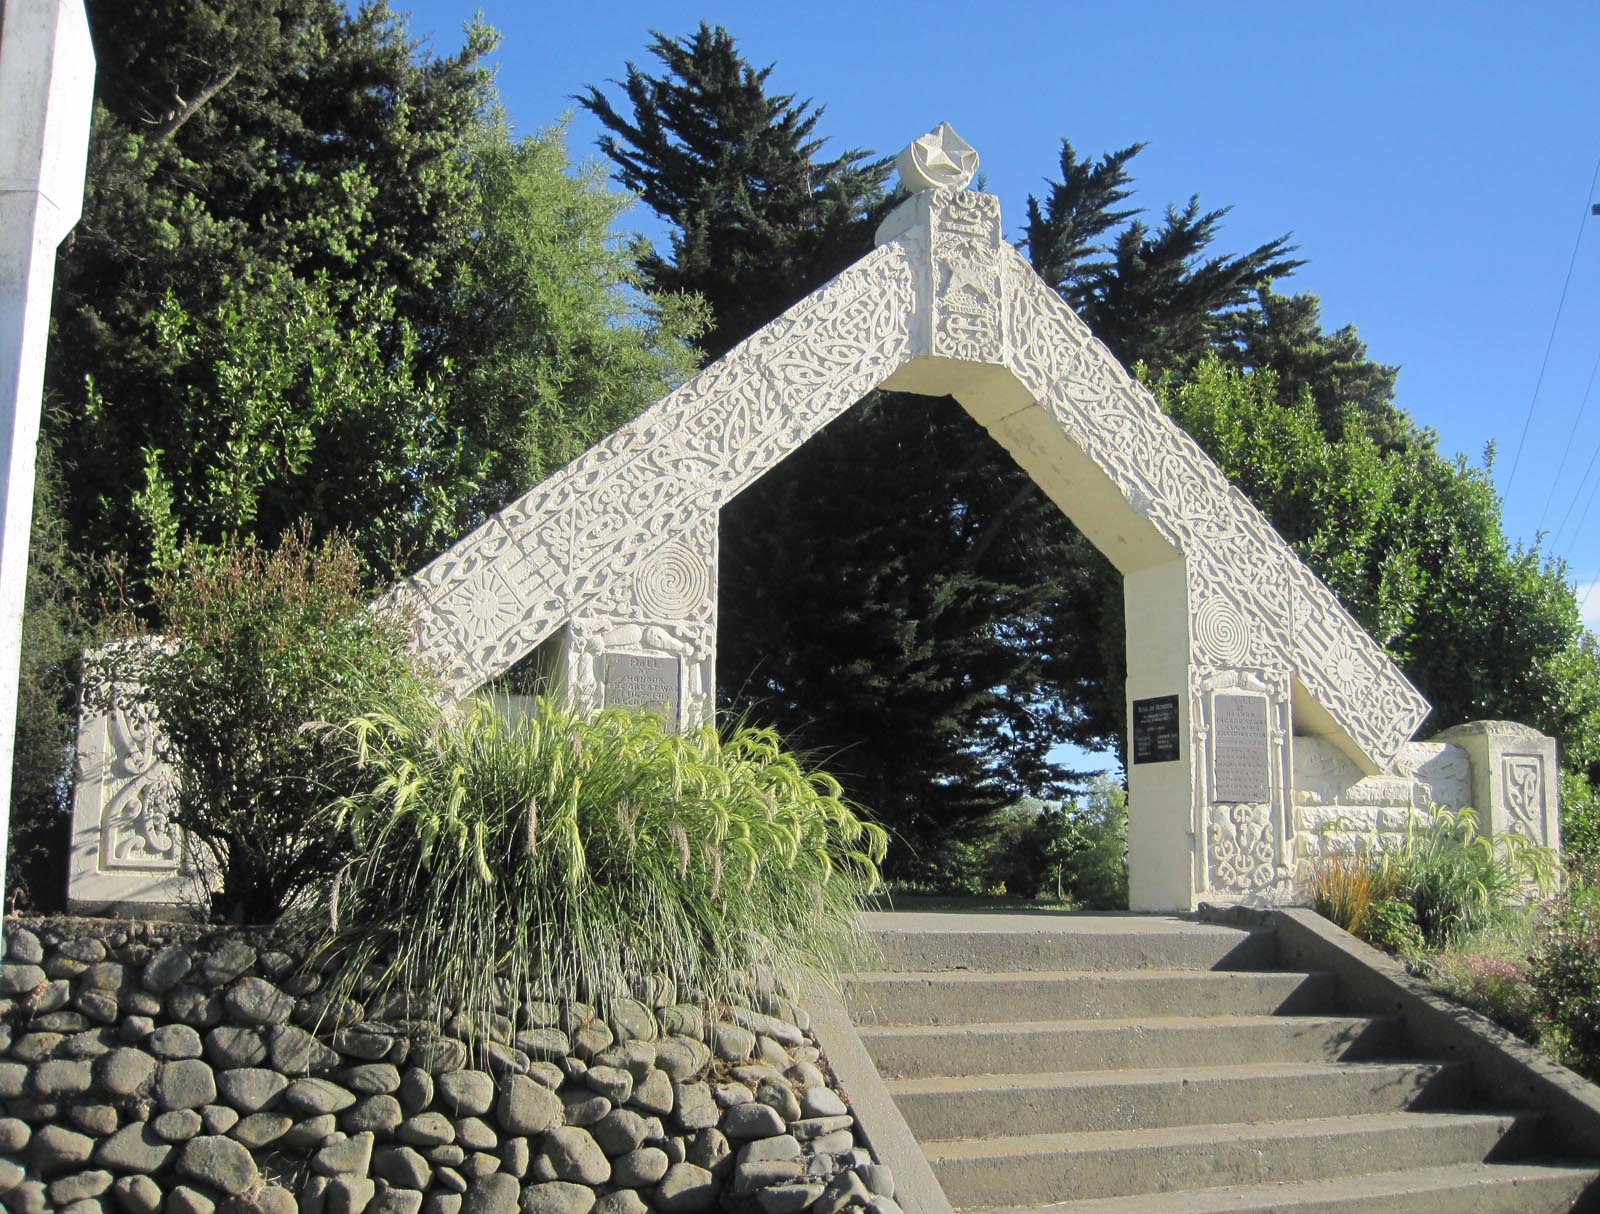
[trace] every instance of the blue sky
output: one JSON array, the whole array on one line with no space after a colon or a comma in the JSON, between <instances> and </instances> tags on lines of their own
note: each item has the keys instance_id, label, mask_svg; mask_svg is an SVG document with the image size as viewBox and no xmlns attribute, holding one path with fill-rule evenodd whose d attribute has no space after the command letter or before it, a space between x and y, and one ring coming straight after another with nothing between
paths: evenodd
<instances>
[{"instance_id":1,"label":"blue sky","mask_svg":"<svg viewBox=\"0 0 1600 1214\"><path fill-rule=\"evenodd\" d=\"M1600 574L1600 457L1580 493L1580 478L1600 447L1600 385L1583 401L1600 353L1600 217L1587 217L1600 146L1600 4L1409 3L875 4L604 3L430 0L413 5L412 32L449 51L475 10L503 33L498 82L512 123L528 132L557 121L583 86L622 76L628 58L648 65L649 30L686 35L702 19L727 26L753 63L776 63L771 87L824 103L829 150L859 147L890 153L944 119L979 149L989 191L1000 196L1009 234L1016 237L1026 198L1054 173L1062 136L1088 155L1143 140L1150 145L1134 164L1139 204L1155 212L1196 192L1206 207L1230 205L1220 250L1238 251L1290 230L1309 264L1283 286L1320 295L1327 328L1355 323L1375 358L1401 365L1398 402L1441 436L1441 447L1477 463L1492 440L1510 535L1526 541L1567 524L1544 548L1570 560L1569 578L1584 588ZM592 156L597 126L580 112L571 120L574 155ZM1600 627L1600 588L1589 595L1585 616ZM641 210L632 216L641 231L660 232ZM1571 267L1559 326L1552 324Z\"/></svg>"}]
</instances>

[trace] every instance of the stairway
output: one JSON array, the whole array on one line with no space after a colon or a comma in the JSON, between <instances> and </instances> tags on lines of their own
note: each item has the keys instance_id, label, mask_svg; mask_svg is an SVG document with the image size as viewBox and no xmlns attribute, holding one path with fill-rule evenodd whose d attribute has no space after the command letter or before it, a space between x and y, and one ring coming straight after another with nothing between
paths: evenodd
<instances>
[{"instance_id":1,"label":"stairway","mask_svg":"<svg viewBox=\"0 0 1600 1214\"><path fill-rule=\"evenodd\" d=\"M1397 1016L1346 1014L1334 975L1279 970L1274 935L1175 917L890 913L869 916L883 956L882 971L859 975L846 989L846 1008L891 1095L955 1209L1062 1214L1540 1214L1576 1209L1598 1166L1547 1159L1551 1134L1538 1113L1484 1107L1464 1064L1430 1059L1407 1038Z\"/></svg>"}]
</instances>

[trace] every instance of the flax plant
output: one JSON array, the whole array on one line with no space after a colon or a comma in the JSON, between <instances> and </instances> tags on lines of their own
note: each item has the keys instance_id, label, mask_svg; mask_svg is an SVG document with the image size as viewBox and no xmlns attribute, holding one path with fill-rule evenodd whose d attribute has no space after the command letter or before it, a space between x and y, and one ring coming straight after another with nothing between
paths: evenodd
<instances>
[{"instance_id":1,"label":"flax plant","mask_svg":"<svg viewBox=\"0 0 1600 1214\"><path fill-rule=\"evenodd\" d=\"M336 881L322 947L335 957L344 991L359 987L370 1000L386 991L409 1000L406 1015L446 1024L469 1039L522 1002L575 997L598 1005L664 980L711 1001L750 995L757 975L830 974L861 956L860 901L876 887L887 836L845 803L832 776L805 769L770 730L739 727L724 735L710 726L678 735L653 715L614 709L583 716L542 697L528 715L513 719L483 700L446 711L419 704L357 717L339 731L368 783L332 809L358 853Z\"/></svg>"}]
</instances>

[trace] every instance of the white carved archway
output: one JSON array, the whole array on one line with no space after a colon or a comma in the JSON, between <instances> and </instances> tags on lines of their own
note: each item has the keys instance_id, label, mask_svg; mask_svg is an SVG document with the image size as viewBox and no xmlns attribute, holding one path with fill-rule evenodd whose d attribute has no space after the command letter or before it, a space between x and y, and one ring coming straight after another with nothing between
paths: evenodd
<instances>
[{"instance_id":1,"label":"white carved archway","mask_svg":"<svg viewBox=\"0 0 1600 1214\"><path fill-rule=\"evenodd\" d=\"M1201 897L1260 895L1286 886L1294 868L1293 734L1324 737L1366 775L1387 770L1429 706L1260 514L1001 236L998 200L979 192L933 187L913 196L884 224L875 250L570 465L507 507L396 590L419 619L419 649L439 663L456 694L473 690L558 636L568 685L578 700L663 698L688 721L706 714L714 696L716 533L719 508L875 387L956 397L1124 575L1130 716L1150 727L1131 749L1130 879L1134 909L1188 909ZM1176 755L1155 736L1161 712L1176 702Z\"/></svg>"}]
</instances>

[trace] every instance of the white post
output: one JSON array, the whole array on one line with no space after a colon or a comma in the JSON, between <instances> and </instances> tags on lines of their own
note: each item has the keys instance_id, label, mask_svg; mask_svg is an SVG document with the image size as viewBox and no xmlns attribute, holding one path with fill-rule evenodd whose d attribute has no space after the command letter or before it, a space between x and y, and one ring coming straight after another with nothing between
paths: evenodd
<instances>
[{"instance_id":1,"label":"white post","mask_svg":"<svg viewBox=\"0 0 1600 1214\"><path fill-rule=\"evenodd\" d=\"M0 229L0 541L0 894L5 889L5 867L21 633L35 475L35 463L56 249L81 214L94 78L94 56L82 0L0 0Z\"/></svg>"}]
</instances>

